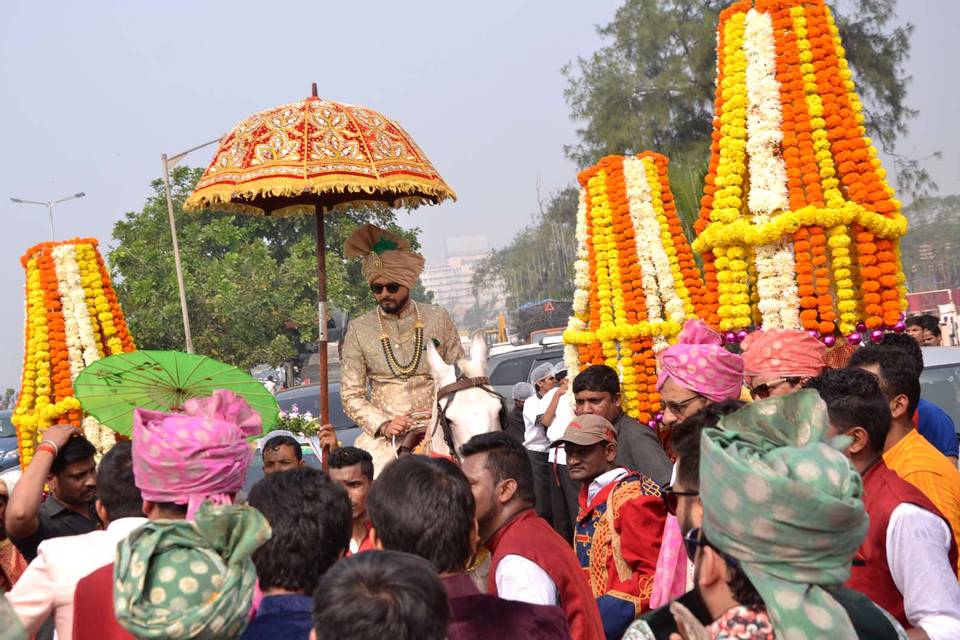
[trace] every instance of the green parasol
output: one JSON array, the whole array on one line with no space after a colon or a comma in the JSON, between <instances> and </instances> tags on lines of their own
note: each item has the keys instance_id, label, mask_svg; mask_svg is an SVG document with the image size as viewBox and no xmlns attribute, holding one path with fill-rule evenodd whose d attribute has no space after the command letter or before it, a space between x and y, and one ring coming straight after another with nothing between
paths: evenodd
<instances>
[{"instance_id":1,"label":"green parasol","mask_svg":"<svg viewBox=\"0 0 960 640\"><path fill-rule=\"evenodd\" d=\"M138 408L160 411L177 411L191 398L211 396L216 389L229 390L241 396L262 418L264 432L270 431L277 420L279 409L273 396L264 386L245 371L204 356L172 351L153 351L145 350L109 356L88 365L74 381L75 394L85 411L106 426L125 436L131 436L133 424L133 411Z\"/></svg>"}]
</instances>

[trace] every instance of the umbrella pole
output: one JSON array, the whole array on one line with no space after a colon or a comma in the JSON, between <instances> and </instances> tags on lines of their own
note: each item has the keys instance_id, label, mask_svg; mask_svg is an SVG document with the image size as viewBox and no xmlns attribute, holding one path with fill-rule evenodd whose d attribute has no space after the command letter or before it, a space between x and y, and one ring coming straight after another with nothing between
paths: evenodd
<instances>
[{"instance_id":1,"label":"umbrella pole","mask_svg":"<svg viewBox=\"0 0 960 640\"><path fill-rule=\"evenodd\" d=\"M319 383L321 424L329 424L330 416L329 411L328 366L327 302L325 256L325 235L323 207L318 203L315 208L318 278L318 349L320 371L320 378ZM325 445L322 450L322 471L327 472L329 450Z\"/></svg>"}]
</instances>

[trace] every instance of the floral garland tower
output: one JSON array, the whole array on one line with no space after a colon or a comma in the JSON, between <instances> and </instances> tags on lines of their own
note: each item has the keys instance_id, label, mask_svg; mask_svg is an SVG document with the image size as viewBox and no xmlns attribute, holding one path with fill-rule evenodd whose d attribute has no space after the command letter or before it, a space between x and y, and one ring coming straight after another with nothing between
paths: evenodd
<instances>
[{"instance_id":1,"label":"floral garland tower","mask_svg":"<svg viewBox=\"0 0 960 640\"><path fill-rule=\"evenodd\" d=\"M129 352L135 349L104 262L98 251L96 239L77 239L69 241L41 243L29 249L20 259L26 271L26 310L24 360L20 395L12 420L17 430L21 468L29 464L46 427L62 421L82 428L86 437L103 453L114 443L113 432L92 418L83 416L79 401L74 397L73 381L84 367L107 355Z\"/></svg>"},{"instance_id":2,"label":"floral garland tower","mask_svg":"<svg viewBox=\"0 0 960 640\"><path fill-rule=\"evenodd\" d=\"M737 2L721 13L718 31L718 72L710 164L693 246L703 257L707 290L704 320L731 335L758 324L766 328L804 328L832 345L837 328L856 344L862 331L898 328L907 300L897 241L906 231L906 222L865 128L862 108L834 19L823 0L753 0Z\"/></svg>"},{"instance_id":3,"label":"floral garland tower","mask_svg":"<svg viewBox=\"0 0 960 640\"><path fill-rule=\"evenodd\" d=\"M655 354L677 336L685 320L696 316L703 305L704 287L690 247L684 235L667 179L667 157L646 151L636 156L608 156L578 175L581 188L576 230L578 247L575 275L574 313L564 334L566 363L571 375L591 364L606 364L621 372L623 407L628 414L642 421L650 421L659 408Z\"/></svg>"}]
</instances>

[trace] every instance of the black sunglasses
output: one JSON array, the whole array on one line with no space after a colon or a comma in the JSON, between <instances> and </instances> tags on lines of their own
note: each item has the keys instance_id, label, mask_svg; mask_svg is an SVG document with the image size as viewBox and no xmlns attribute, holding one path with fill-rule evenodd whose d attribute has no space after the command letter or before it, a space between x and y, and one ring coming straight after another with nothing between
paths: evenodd
<instances>
[{"instance_id":1,"label":"black sunglasses","mask_svg":"<svg viewBox=\"0 0 960 640\"><path fill-rule=\"evenodd\" d=\"M692 528L684 538L684 544L686 552L690 561L694 563L698 548L710 546L729 564L735 566L739 565L739 561L726 553L721 551L711 544L702 534L700 528Z\"/></svg>"},{"instance_id":2,"label":"black sunglasses","mask_svg":"<svg viewBox=\"0 0 960 640\"><path fill-rule=\"evenodd\" d=\"M392 294L397 293L402 285L394 282L385 284L373 283L370 286L371 291L375 294L381 294L385 288L388 293Z\"/></svg>"},{"instance_id":3,"label":"black sunglasses","mask_svg":"<svg viewBox=\"0 0 960 640\"><path fill-rule=\"evenodd\" d=\"M687 497L692 497L700 495L698 491L675 491L671 485L668 485L661 490L661 497L667 510L670 515L676 515L680 496Z\"/></svg>"},{"instance_id":4,"label":"black sunglasses","mask_svg":"<svg viewBox=\"0 0 960 640\"><path fill-rule=\"evenodd\" d=\"M752 398L756 400L761 399L765 399L769 397L773 389L785 383L789 383L793 386L798 386L801 380L799 377L784 377L750 388L749 392Z\"/></svg>"}]
</instances>

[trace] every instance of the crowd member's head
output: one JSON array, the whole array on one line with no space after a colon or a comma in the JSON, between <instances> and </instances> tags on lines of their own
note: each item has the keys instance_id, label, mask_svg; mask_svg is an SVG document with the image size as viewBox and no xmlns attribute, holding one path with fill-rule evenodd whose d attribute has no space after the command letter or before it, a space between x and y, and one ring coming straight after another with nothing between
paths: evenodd
<instances>
[{"instance_id":1,"label":"crowd member's head","mask_svg":"<svg viewBox=\"0 0 960 640\"><path fill-rule=\"evenodd\" d=\"M903 428L912 428L912 418L918 406L921 392L916 360L901 350L888 347L871 345L859 349L851 358L849 366L865 370L877 377L881 389L889 404L893 425Z\"/></svg>"},{"instance_id":2,"label":"crowd member's head","mask_svg":"<svg viewBox=\"0 0 960 640\"><path fill-rule=\"evenodd\" d=\"M829 370L808 382L808 387L817 390L827 407L830 427L826 434L830 437L839 434L847 435L851 440L845 451L856 469L862 473L882 455L892 419L889 406L874 375L856 367L839 370Z\"/></svg>"},{"instance_id":3,"label":"crowd member's head","mask_svg":"<svg viewBox=\"0 0 960 640\"><path fill-rule=\"evenodd\" d=\"M661 370L657 383L663 409L663 425L669 428L695 413L711 402L739 398L743 381L743 362L742 357L723 348L722 337L699 320L687 320L677 343L664 350L660 357Z\"/></svg>"},{"instance_id":4,"label":"crowd member's head","mask_svg":"<svg viewBox=\"0 0 960 640\"><path fill-rule=\"evenodd\" d=\"M373 482L373 475L374 469L372 457L367 451L350 446L336 449L330 455L328 463L328 471L330 478L344 488L349 498L352 508L352 517L354 522L365 521L367 517L367 497Z\"/></svg>"},{"instance_id":5,"label":"crowd member's head","mask_svg":"<svg viewBox=\"0 0 960 640\"><path fill-rule=\"evenodd\" d=\"M245 438L261 433L262 419L240 396L225 390L216 390L212 396L187 400L182 413L167 413L138 409L134 411L133 458L135 478L144 498L144 510L148 517L159 517L153 512L174 505L185 507L187 518L191 517L205 500L218 504L230 504L244 482L253 451Z\"/></svg>"},{"instance_id":6,"label":"crowd member's head","mask_svg":"<svg viewBox=\"0 0 960 640\"><path fill-rule=\"evenodd\" d=\"M314 601L314 626L310 640L339 640L344 637L353 640L379 640L384 637L393 640L443 640L446 636L450 613L446 591L433 566L425 560L414 555L392 551L372 551L347 558L339 562L320 578Z\"/></svg>"},{"instance_id":7,"label":"crowd member's head","mask_svg":"<svg viewBox=\"0 0 960 640\"><path fill-rule=\"evenodd\" d=\"M702 507L699 496L700 482L699 476L701 435L705 429L715 427L721 417L737 411L745 404L739 400L727 400L710 404L674 427L672 444L675 457L675 478L671 487L667 487L663 492L668 511L676 516L681 530L684 534L701 525L702 519Z\"/></svg>"},{"instance_id":8,"label":"crowd member's head","mask_svg":"<svg viewBox=\"0 0 960 640\"><path fill-rule=\"evenodd\" d=\"M261 444L264 474L268 475L277 472L295 469L304 465L301 443L289 431L274 431L264 438Z\"/></svg>"},{"instance_id":9,"label":"crowd member's head","mask_svg":"<svg viewBox=\"0 0 960 640\"><path fill-rule=\"evenodd\" d=\"M486 540L517 514L534 506L535 500L533 472L529 458L522 444L505 432L492 432L474 436L461 447L462 464L461 468L468 480L476 503L476 515L481 539Z\"/></svg>"},{"instance_id":10,"label":"crowd member's head","mask_svg":"<svg viewBox=\"0 0 960 640\"><path fill-rule=\"evenodd\" d=\"M318 470L307 466L292 471L265 476L249 491L248 504L264 514L272 529L272 537L252 555L261 589L267 594L277 591L312 594L318 580L343 554L348 546L352 528L350 504L343 489Z\"/></svg>"},{"instance_id":11,"label":"crowd member's head","mask_svg":"<svg viewBox=\"0 0 960 640\"><path fill-rule=\"evenodd\" d=\"M696 547L696 579L702 596L712 614L731 593L735 568L748 578L765 605L777 637L821 637L827 629L832 637L857 637L847 614L831 592L849 579L851 563L867 532L868 520L861 498L863 482L843 454L823 442L828 428L827 408L814 390L802 390L790 395L758 401L720 419L718 428L704 430L701 446L701 475L711 481L701 483L700 494L703 506L703 528L691 531L686 538Z\"/></svg>"},{"instance_id":12,"label":"crowd member's head","mask_svg":"<svg viewBox=\"0 0 960 640\"><path fill-rule=\"evenodd\" d=\"M754 399L785 395L800 390L805 382L821 373L826 367L826 348L823 342L800 329L773 329L752 331L742 343L745 381Z\"/></svg>"},{"instance_id":13,"label":"crowd member's head","mask_svg":"<svg viewBox=\"0 0 960 640\"><path fill-rule=\"evenodd\" d=\"M567 466L570 479L587 485L600 475L615 468L618 447L616 429L610 421L600 415L587 414L578 416L569 424L561 437L553 443L553 446L563 446L566 453Z\"/></svg>"},{"instance_id":14,"label":"crowd member's head","mask_svg":"<svg viewBox=\"0 0 960 640\"><path fill-rule=\"evenodd\" d=\"M938 318L932 315L926 314L908 317L906 321L906 331L908 335L924 346L939 346L941 343L941 330Z\"/></svg>"},{"instance_id":15,"label":"crowd member's head","mask_svg":"<svg viewBox=\"0 0 960 640\"><path fill-rule=\"evenodd\" d=\"M361 271L364 278L370 286L374 298L381 309L386 313L397 314L405 308L409 300L410 291L414 288L424 266L424 257L413 251L409 241L403 237L370 224L363 224L345 241L344 254L346 258L360 258L362 262Z\"/></svg>"},{"instance_id":16,"label":"crowd member's head","mask_svg":"<svg viewBox=\"0 0 960 640\"><path fill-rule=\"evenodd\" d=\"M134 478L132 455L132 445L128 440L116 444L105 454L100 463L97 473L97 514L105 525L122 518L143 517L143 500Z\"/></svg>"},{"instance_id":17,"label":"crowd member's head","mask_svg":"<svg viewBox=\"0 0 960 640\"><path fill-rule=\"evenodd\" d=\"M96 499L97 479L95 456L96 452L95 446L82 436L73 436L61 447L51 466L48 483L54 496L63 504L76 507L88 505Z\"/></svg>"},{"instance_id":18,"label":"crowd member's head","mask_svg":"<svg viewBox=\"0 0 960 640\"><path fill-rule=\"evenodd\" d=\"M375 546L387 550L411 553L431 562L439 574L456 574L464 571L474 551L474 538L476 534L475 501L466 477L456 465L444 459L433 459L420 456L406 456L393 461L381 472L368 497L367 506L372 523Z\"/></svg>"},{"instance_id":19,"label":"crowd member's head","mask_svg":"<svg viewBox=\"0 0 960 640\"><path fill-rule=\"evenodd\" d=\"M611 422L615 421L621 412L620 403L620 382L616 371L607 365L592 365L579 373L573 380L573 391L575 398L575 415L598 415Z\"/></svg>"},{"instance_id":20,"label":"crowd member's head","mask_svg":"<svg viewBox=\"0 0 960 640\"><path fill-rule=\"evenodd\" d=\"M556 378L551 364L544 363L534 368L530 376L530 383L535 387L537 394L541 397L556 386Z\"/></svg>"},{"instance_id":21,"label":"crowd member's head","mask_svg":"<svg viewBox=\"0 0 960 640\"><path fill-rule=\"evenodd\" d=\"M522 409L526 400L535 395L536 391L533 385L528 382L518 382L512 387L511 396L514 402L515 407Z\"/></svg>"},{"instance_id":22,"label":"crowd member's head","mask_svg":"<svg viewBox=\"0 0 960 640\"><path fill-rule=\"evenodd\" d=\"M878 346L899 350L909 356L913 362L917 371L918 375L923 372L924 366L923 353L919 343L908 335L897 333L885 333Z\"/></svg>"}]
</instances>

